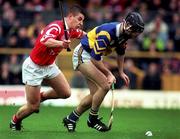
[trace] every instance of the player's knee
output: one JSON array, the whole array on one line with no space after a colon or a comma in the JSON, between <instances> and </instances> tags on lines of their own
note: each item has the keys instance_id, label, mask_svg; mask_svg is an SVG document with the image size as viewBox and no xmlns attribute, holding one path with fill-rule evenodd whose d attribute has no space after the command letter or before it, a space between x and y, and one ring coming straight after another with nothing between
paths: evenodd
<instances>
[{"instance_id":1,"label":"player's knee","mask_svg":"<svg viewBox=\"0 0 180 139\"><path fill-rule=\"evenodd\" d=\"M39 112L39 109L40 105L38 104L31 104L30 107L31 111L37 113Z\"/></svg>"},{"instance_id":2,"label":"player's knee","mask_svg":"<svg viewBox=\"0 0 180 139\"><path fill-rule=\"evenodd\" d=\"M110 89L110 86L107 84L103 84L101 87L102 90L107 93Z\"/></svg>"},{"instance_id":3,"label":"player's knee","mask_svg":"<svg viewBox=\"0 0 180 139\"><path fill-rule=\"evenodd\" d=\"M65 99L70 97L71 95L71 90L69 89L66 89L62 90L56 91L56 98L60 98Z\"/></svg>"},{"instance_id":4,"label":"player's knee","mask_svg":"<svg viewBox=\"0 0 180 139\"><path fill-rule=\"evenodd\" d=\"M70 92L66 93L63 97L65 99L70 97L71 95L71 93Z\"/></svg>"},{"instance_id":5,"label":"player's knee","mask_svg":"<svg viewBox=\"0 0 180 139\"><path fill-rule=\"evenodd\" d=\"M64 91L62 98L64 98L65 99L70 97L71 96L71 92L69 88L68 90Z\"/></svg>"}]
</instances>

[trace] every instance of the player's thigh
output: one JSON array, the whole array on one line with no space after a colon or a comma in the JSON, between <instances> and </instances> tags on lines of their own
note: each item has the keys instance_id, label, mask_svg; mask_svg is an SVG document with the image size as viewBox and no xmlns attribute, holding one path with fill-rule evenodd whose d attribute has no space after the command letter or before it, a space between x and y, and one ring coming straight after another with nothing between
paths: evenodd
<instances>
[{"instance_id":1,"label":"player's thigh","mask_svg":"<svg viewBox=\"0 0 180 139\"><path fill-rule=\"evenodd\" d=\"M35 86L25 85L26 95L27 103L31 104L32 105L36 105L34 104L38 105L40 102L40 86Z\"/></svg>"},{"instance_id":2,"label":"player's thigh","mask_svg":"<svg viewBox=\"0 0 180 139\"><path fill-rule=\"evenodd\" d=\"M107 79L105 75L97 68L95 66L92 62L87 62L89 63L82 63L78 68L79 72L80 70L82 74L87 78L92 81L96 84L102 88L104 88L104 86L108 86Z\"/></svg>"},{"instance_id":3,"label":"player's thigh","mask_svg":"<svg viewBox=\"0 0 180 139\"><path fill-rule=\"evenodd\" d=\"M97 91L98 87L95 83L96 82L91 81L93 80L87 79L85 80L87 80L87 84L89 88L90 92L91 96L92 95Z\"/></svg>"},{"instance_id":4,"label":"player's thigh","mask_svg":"<svg viewBox=\"0 0 180 139\"><path fill-rule=\"evenodd\" d=\"M49 79L44 80L47 81L45 82L49 84L47 85L50 85L56 92L57 93L70 93L70 88L69 84L67 80L62 72L60 72L56 77Z\"/></svg>"}]
</instances>

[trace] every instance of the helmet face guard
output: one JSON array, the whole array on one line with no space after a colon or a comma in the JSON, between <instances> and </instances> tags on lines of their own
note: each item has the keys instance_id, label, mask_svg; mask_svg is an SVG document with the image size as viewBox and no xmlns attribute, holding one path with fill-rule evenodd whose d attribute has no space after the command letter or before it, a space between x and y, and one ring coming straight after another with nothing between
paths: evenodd
<instances>
[{"instance_id":1,"label":"helmet face guard","mask_svg":"<svg viewBox=\"0 0 180 139\"><path fill-rule=\"evenodd\" d=\"M134 26L130 27L130 30L133 32L142 33L144 31L144 27Z\"/></svg>"},{"instance_id":2,"label":"helmet face guard","mask_svg":"<svg viewBox=\"0 0 180 139\"><path fill-rule=\"evenodd\" d=\"M133 32L142 33L144 29L144 22L140 14L136 12L133 12L129 13L125 19L126 23L129 24L130 27L129 28L130 31Z\"/></svg>"}]
</instances>

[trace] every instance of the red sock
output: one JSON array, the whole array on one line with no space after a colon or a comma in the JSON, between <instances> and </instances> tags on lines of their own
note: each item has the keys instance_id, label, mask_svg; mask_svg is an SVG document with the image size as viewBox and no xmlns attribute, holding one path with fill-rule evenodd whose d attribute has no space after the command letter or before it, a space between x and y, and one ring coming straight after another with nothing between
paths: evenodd
<instances>
[{"instance_id":1,"label":"red sock","mask_svg":"<svg viewBox=\"0 0 180 139\"><path fill-rule=\"evenodd\" d=\"M17 123L21 121L22 120L18 119L16 115L13 115L12 120L14 123Z\"/></svg>"}]
</instances>

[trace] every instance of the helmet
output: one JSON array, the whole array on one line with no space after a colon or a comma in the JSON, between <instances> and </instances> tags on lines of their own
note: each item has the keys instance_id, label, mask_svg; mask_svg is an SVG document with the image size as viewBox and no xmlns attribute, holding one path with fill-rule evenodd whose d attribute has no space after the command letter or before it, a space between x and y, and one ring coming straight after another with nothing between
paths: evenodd
<instances>
[{"instance_id":1,"label":"helmet","mask_svg":"<svg viewBox=\"0 0 180 139\"><path fill-rule=\"evenodd\" d=\"M128 13L128 14L125 19L126 23L128 23L132 26L130 28L133 32L137 32L142 33L144 29L144 22L140 14L136 12L132 12Z\"/></svg>"}]
</instances>

